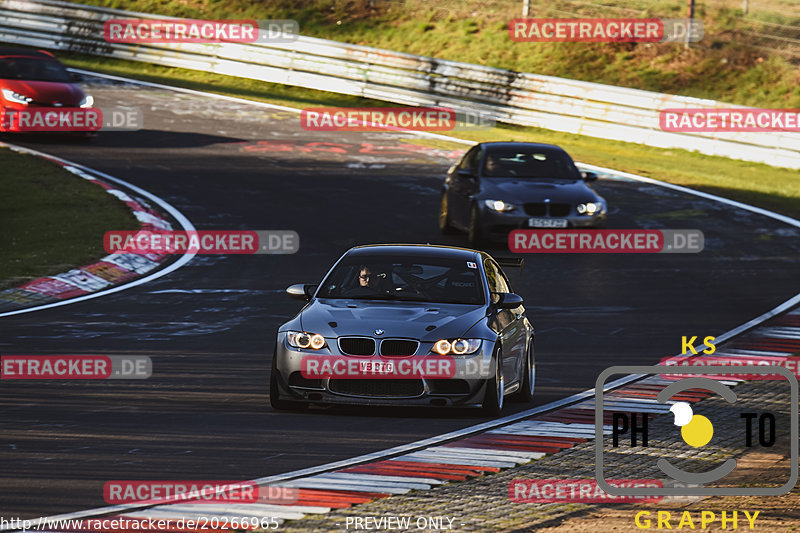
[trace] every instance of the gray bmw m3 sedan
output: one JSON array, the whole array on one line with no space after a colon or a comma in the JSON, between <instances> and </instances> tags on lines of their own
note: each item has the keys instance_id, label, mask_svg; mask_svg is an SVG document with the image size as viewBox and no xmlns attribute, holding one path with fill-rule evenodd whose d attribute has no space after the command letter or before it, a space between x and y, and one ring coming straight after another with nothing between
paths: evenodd
<instances>
[{"instance_id":1,"label":"gray bmw m3 sedan","mask_svg":"<svg viewBox=\"0 0 800 533\"><path fill-rule=\"evenodd\" d=\"M320 285L293 285L286 290L289 295L308 301L298 314L279 328L270 374L270 402L275 409L298 409L312 403L337 404L482 407L487 414L499 414L507 397L530 402L535 385L534 330L526 316L522 298L514 293L498 262L485 252L455 247L424 245L372 245L351 248L335 263Z\"/></svg>"}]
</instances>

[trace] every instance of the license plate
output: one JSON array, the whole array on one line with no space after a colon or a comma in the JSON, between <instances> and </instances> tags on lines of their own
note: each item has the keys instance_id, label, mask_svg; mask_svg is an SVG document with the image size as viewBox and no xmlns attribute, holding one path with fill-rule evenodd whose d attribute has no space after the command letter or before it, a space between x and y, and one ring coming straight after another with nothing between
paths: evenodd
<instances>
[{"instance_id":1,"label":"license plate","mask_svg":"<svg viewBox=\"0 0 800 533\"><path fill-rule=\"evenodd\" d=\"M368 362L360 362L360 368L362 373L379 374L386 374L394 372L394 364L391 362L382 362L370 361Z\"/></svg>"},{"instance_id":2,"label":"license plate","mask_svg":"<svg viewBox=\"0 0 800 533\"><path fill-rule=\"evenodd\" d=\"M567 219L536 218L529 218L528 223L529 227L550 228L567 228Z\"/></svg>"}]
</instances>

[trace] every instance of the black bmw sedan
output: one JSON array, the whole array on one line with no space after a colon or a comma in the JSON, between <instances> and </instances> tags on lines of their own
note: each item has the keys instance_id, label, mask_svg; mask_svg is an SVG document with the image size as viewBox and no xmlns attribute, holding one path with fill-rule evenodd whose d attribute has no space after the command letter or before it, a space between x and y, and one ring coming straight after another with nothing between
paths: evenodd
<instances>
[{"instance_id":1,"label":"black bmw sedan","mask_svg":"<svg viewBox=\"0 0 800 533\"><path fill-rule=\"evenodd\" d=\"M473 247L487 241L505 241L511 230L529 228L581 228L602 226L606 218L607 203L586 183L598 179L594 173L579 171L568 154L558 146L545 144L512 142L486 142L472 147L457 164L449 169L442 190L439 219L440 230L447 233L456 230L466 231Z\"/></svg>"}]
</instances>

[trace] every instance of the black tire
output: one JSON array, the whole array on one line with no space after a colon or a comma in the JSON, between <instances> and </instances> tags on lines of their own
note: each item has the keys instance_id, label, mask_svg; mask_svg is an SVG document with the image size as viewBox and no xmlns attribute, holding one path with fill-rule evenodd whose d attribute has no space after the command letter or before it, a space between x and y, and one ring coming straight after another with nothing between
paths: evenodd
<instances>
[{"instance_id":1,"label":"black tire","mask_svg":"<svg viewBox=\"0 0 800 533\"><path fill-rule=\"evenodd\" d=\"M481 246L485 240L480 225L477 205L473 205L471 210L468 234L468 238L470 246L475 247Z\"/></svg>"},{"instance_id":2,"label":"black tire","mask_svg":"<svg viewBox=\"0 0 800 533\"><path fill-rule=\"evenodd\" d=\"M482 409L485 415L494 417L499 415L502 410L504 402L504 382L502 370L502 363L501 352L497 349L495 360L495 375L486 380L485 394L482 405Z\"/></svg>"},{"instance_id":3,"label":"black tire","mask_svg":"<svg viewBox=\"0 0 800 533\"><path fill-rule=\"evenodd\" d=\"M442 194L440 203L439 224L439 228L441 233L446 234L452 234L456 233L456 229L452 225L450 218L449 213L446 194Z\"/></svg>"},{"instance_id":4,"label":"black tire","mask_svg":"<svg viewBox=\"0 0 800 533\"><path fill-rule=\"evenodd\" d=\"M512 397L513 401L527 403L531 401L534 395L535 383L535 369L534 348L533 339L531 339L529 347L526 352L525 365L523 372L523 380L520 388Z\"/></svg>"},{"instance_id":5,"label":"black tire","mask_svg":"<svg viewBox=\"0 0 800 533\"><path fill-rule=\"evenodd\" d=\"M269 388L270 398L270 403L273 409L278 410L296 410L294 411L305 410L309 405L305 403L281 399L279 395L279 390L277 381L276 360L276 355L274 353L270 371L270 384Z\"/></svg>"}]
</instances>

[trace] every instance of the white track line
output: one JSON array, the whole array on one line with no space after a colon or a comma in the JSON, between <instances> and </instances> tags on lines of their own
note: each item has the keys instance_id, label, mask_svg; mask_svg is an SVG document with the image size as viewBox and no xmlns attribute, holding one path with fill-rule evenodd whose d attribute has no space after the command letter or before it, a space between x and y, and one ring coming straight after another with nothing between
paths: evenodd
<instances>
[{"instance_id":1,"label":"white track line","mask_svg":"<svg viewBox=\"0 0 800 533\"><path fill-rule=\"evenodd\" d=\"M429 485L435 485L444 484L445 482L439 479L418 477L404 476L399 475L395 476L374 474L358 473L331 473L329 474L325 474L326 477L332 479L360 479L368 481L372 480L379 481L390 481L407 482L409 481L423 483Z\"/></svg>"}]
</instances>

